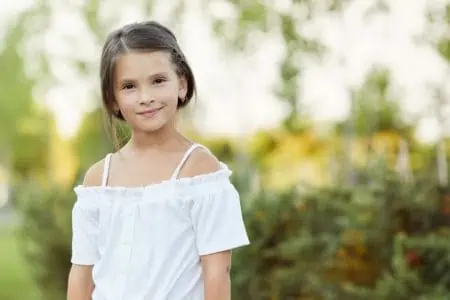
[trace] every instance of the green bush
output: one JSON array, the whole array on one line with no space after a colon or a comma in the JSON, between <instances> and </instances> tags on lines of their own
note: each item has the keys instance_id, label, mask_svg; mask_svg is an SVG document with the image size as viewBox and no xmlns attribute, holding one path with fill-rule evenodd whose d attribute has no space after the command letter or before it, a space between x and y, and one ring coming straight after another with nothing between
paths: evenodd
<instances>
[{"instance_id":1,"label":"green bush","mask_svg":"<svg viewBox=\"0 0 450 300\"><path fill-rule=\"evenodd\" d=\"M26 260L30 266L32 275L38 286L43 299L50 300L56 300L65 299L68 273L70 268L71 219L71 209L74 200L74 196L72 191L57 185L45 188L32 184L22 184L19 190L15 192L18 206L21 216L21 225L19 231L19 236L21 248Z\"/></svg>"},{"instance_id":2,"label":"green bush","mask_svg":"<svg viewBox=\"0 0 450 300\"><path fill-rule=\"evenodd\" d=\"M440 199L439 189L434 178L425 174L416 177L414 182L405 181L381 162L375 166L355 172L356 184L352 186L338 185L320 188L304 187L276 194L263 190L243 198L245 220L252 242L251 246L235 251L233 270L233 299L343 299L347 300L356 299L392 300L405 299L438 299L449 292L448 251L450 244L448 235L436 236Z\"/></svg>"}]
</instances>

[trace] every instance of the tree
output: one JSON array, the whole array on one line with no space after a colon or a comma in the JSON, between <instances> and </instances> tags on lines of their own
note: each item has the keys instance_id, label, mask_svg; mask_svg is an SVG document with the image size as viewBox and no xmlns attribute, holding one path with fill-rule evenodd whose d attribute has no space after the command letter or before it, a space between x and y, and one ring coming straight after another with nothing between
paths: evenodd
<instances>
[{"instance_id":1,"label":"tree","mask_svg":"<svg viewBox=\"0 0 450 300\"><path fill-rule=\"evenodd\" d=\"M284 121L284 127L291 131L302 130L305 125L302 121L305 114L302 114L300 102L299 85L305 61L312 58L319 59L328 52L326 47L316 38L310 36L302 30L308 23L325 14L339 15L353 1L347 0L318 1L306 0L298 0L292 1L285 5L277 5L273 2L268 2L253 0L243 1L227 0L229 10L235 12L231 18L213 18L212 23L219 38L226 45L231 46L232 49L241 51L252 49L251 37L257 34L261 35L274 33L280 36L284 45L284 55L279 67L280 83L275 87L274 91L281 101L287 103L290 109ZM383 1L375 1L367 10L366 14L370 15L386 8ZM204 1L204 10L210 10L209 5L215 5L210 1Z\"/></svg>"},{"instance_id":2,"label":"tree","mask_svg":"<svg viewBox=\"0 0 450 300\"><path fill-rule=\"evenodd\" d=\"M435 92L430 106L430 110L424 113L435 117L438 123L440 131L436 147L437 167L439 175L439 179L441 186L448 187L448 169L446 143L447 129L449 125L449 120L445 112L449 107L450 90L447 89L450 76L450 72L447 71L446 75L441 85L433 86ZM427 43L431 43L439 54L447 64L447 70L450 65L450 37L446 31L443 32L438 29L441 27L448 28L450 24L450 1L444 1L441 5L429 6L428 15L428 25L429 29L427 33L432 33L420 38ZM435 32L439 33L436 36Z\"/></svg>"},{"instance_id":3,"label":"tree","mask_svg":"<svg viewBox=\"0 0 450 300\"><path fill-rule=\"evenodd\" d=\"M41 178L46 175L46 170L48 166L47 151L47 146L49 140L48 129L53 126L51 116L34 101L33 92L35 81L27 76L25 72L25 63L22 54L23 42L26 37L26 30L24 22L29 14L25 13L18 17L15 23L10 25L4 41L7 46L0 53L0 63L2 67L0 74L0 89L2 93L0 97L0 104L2 108L0 112L0 165L6 166L13 180L30 177Z\"/></svg>"}]
</instances>

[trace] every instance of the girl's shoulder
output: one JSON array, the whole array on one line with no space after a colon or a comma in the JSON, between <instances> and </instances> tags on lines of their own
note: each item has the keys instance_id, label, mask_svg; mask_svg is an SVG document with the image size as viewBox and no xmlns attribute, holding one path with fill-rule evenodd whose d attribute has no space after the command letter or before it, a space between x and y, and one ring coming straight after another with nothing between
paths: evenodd
<instances>
[{"instance_id":1,"label":"girl's shoulder","mask_svg":"<svg viewBox=\"0 0 450 300\"><path fill-rule=\"evenodd\" d=\"M96 162L89 167L85 173L82 185L87 187L90 186L101 186L102 182L103 174L105 166L106 158L106 157Z\"/></svg>"},{"instance_id":2,"label":"girl's shoulder","mask_svg":"<svg viewBox=\"0 0 450 300\"><path fill-rule=\"evenodd\" d=\"M220 161L207 147L198 144L194 144L181 160L178 166L175 170L171 178L157 183L133 187L109 186L105 185L107 179L109 160L112 154L109 154L103 159L95 163L87 170L82 184L75 187L74 189L79 198L87 199L100 195L120 193L122 195L137 195L149 191L161 193L171 193L174 186L176 191L184 195L198 196L214 191L218 192L226 188L231 188L230 183L230 177L232 173L227 164Z\"/></svg>"},{"instance_id":3,"label":"girl's shoulder","mask_svg":"<svg viewBox=\"0 0 450 300\"><path fill-rule=\"evenodd\" d=\"M196 148L190 155L180 170L178 178L193 178L198 177L204 175L215 173L223 168L223 164L216 158L209 149L204 146Z\"/></svg>"}]
</instances>

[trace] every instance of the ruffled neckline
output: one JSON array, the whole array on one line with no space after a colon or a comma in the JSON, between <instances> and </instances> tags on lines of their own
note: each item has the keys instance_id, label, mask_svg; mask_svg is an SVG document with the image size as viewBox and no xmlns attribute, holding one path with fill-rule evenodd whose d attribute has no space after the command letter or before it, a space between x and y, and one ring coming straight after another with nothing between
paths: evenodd
<instances>
[{"instance_id":1,"label":"ruffled neckline","mask_svg":"<svg viewBox=\"0 0 450 300\"><path fill-rule=\"evenodd\" d=\"M145 191L154 190L163 191L169 188L193 188L205 185L206 184L212 184L221 182L224 180L228 180L232 173L232 172L225 163L220 162L221 168L215 172L188 177L183 177L175 179L168 179L160 182L147 185L130 187L120 186L90 186L78 185L74 187L75 193L79 196L83 196L93 194L104 194L102 193L110 194L114 194L118 193L124 195L140 195Z\"/></svg>"}]
</instances>

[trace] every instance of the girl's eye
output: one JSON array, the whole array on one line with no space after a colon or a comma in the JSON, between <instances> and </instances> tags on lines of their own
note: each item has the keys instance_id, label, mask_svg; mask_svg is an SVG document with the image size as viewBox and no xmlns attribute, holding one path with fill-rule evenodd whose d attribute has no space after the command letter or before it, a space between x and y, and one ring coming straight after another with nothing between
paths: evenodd
<instances>
[{"instance_id":1,"label":"girl's eye","mask_svg":"<svg viewBox=\"0 0 450 300\"><path fill-rule=\"evenodd\" d=\"M129 84L124 84L122 87L123 90L126 90L134 88L134 84L128 83Z\"/></svg>"},{"instance_id":2,"label":"girl's eye","mask_svg":"<svg viewBox=\"0 0 450 300\"><path fill-rule=\"evenodd\" d=\"M154 81L155 84L160 84L166 81L166 79L164 78L156 78Z\"/></svg>"}]
</instances>

